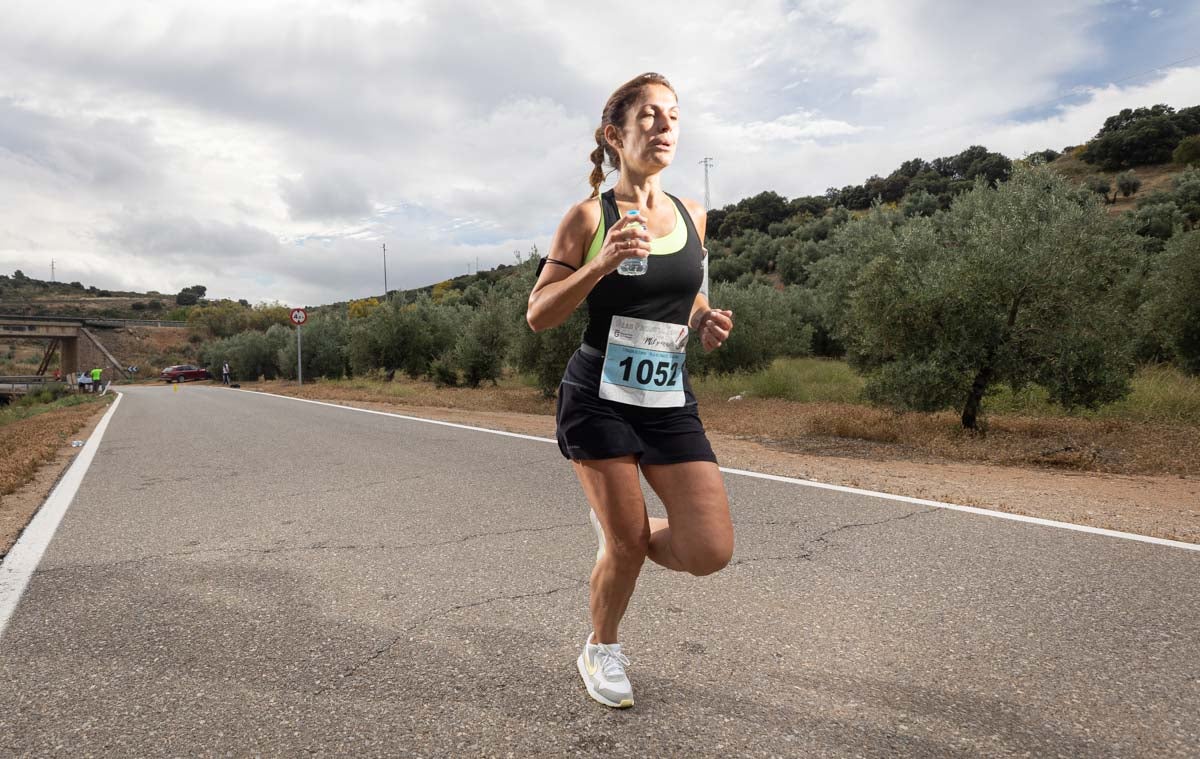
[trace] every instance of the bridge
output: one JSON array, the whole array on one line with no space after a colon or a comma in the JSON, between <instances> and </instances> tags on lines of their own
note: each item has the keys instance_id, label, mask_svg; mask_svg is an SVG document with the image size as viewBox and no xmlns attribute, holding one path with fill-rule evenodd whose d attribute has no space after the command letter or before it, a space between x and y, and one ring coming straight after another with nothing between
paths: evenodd
<instances>
[{"instance_id":1,"label":"bridge","mask_svg":"<svg viewBox=\"0 0 1200 759\"><path fill-rule=\"evenodd\" d=\"M48 380L45 375L56 352L61 351L61 372L64 377L76 375L80 371L79 358L79 340L85 340L93 344L121 376L129 376L126 367L108 351L88 327L112 327L125 326L114 322L138 321L129 320L94 319L85 317L50 317L11 315L0 315L0 339L7 338L46 340L46 347L36 374L17 377L0 377L0 395L17 395L40 389ZM179 323L165 323L173 326Z\"/></svg>"}]
</instances>

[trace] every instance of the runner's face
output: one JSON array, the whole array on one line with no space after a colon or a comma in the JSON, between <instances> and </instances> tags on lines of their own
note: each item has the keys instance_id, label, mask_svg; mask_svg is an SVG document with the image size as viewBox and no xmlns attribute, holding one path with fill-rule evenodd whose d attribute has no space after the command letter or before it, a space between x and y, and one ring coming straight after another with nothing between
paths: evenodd
<instances>
[{"instance_id":1,"label":"runner's face","mask_svg":"<svg viewBox=\"0 0 1200 759\"><path fill-rule=\"evenodd\" d=\"M679 108L677 99L670 89L660 85L649 85L644 87L637 103L628 112L625 125L621 132L622 144L620 148L622 164L651 171L661 170L669 165L674 158L679 131Z\"/></svg>"}]
</instances>

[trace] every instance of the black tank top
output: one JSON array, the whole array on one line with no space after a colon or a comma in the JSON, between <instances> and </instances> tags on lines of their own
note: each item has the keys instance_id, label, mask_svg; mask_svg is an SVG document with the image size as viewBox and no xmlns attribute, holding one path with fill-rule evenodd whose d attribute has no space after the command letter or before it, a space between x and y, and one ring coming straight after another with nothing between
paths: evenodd
<instances>
[{"instance_id":1,"label":"black tank top","mask_svg":"<svg viewBox=\"0 0 1200 759\"><path fill-rule=\"evenodd\" d=\"M696 295L700 289L703 277L703 247L689 212L679 199L667 194L679 211L680 221L686 225L687 239L681 250L667 254L653 254L649 256L647 273L640 276L625 276L614 271L601 279L587 296L588 321L582 341L600 352L606 349L611 320L616 315L687 326ZM605 234L621 218L612 189L600 196Z\"/></svg>"}]
</instances>

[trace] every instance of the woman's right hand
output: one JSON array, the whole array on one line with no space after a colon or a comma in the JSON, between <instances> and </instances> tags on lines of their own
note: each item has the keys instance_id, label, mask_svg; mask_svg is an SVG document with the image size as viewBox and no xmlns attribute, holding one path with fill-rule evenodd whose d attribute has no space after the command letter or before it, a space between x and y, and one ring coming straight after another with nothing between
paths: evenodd
<instances>
[{"instance_id":1,"label":"woman's right hand","mask_svg":"<svg viewBox=\"0 0 1200 759\"><path fill-rule=\"evenodd\" d=\"M651 238L639 216L624 214L609 230L599 253L592 262L599 272L606 275L616 270L622 261L629 258L646 258L650 253L650 244Z\"/></svg>"}]
</instances>

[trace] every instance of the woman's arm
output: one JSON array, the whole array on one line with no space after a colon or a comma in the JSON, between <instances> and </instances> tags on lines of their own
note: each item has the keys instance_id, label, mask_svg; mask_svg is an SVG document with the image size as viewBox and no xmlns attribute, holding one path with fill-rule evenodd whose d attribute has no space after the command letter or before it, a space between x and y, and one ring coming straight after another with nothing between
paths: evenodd
<instances>
[{"instance_id":1,"label":"woman's arm","mask_svg":"<svg viewBox=\"0 0 1200 759\"><path fill-rule=\"evenodd\" d=\"M712 351L724 343L733 327L733 312L728 310L713 309L704 293L698 293L694 300L690 314L688 325L693 331L699 332L702 345L706 351ZM681 201L690 213L702 246L706 235L706 209L695 201L685 199Z\"/></svg>"},{"instance_id":2,"label":"woman's arm","mask_svg":"<svg viewBox=\"0 0 1200 759\"><path fill-rule=\"evenodd\" d=\"M568 212L559 226L552 241L548 258L568 264L576 269L555 265L545 266L529 297L526 317L531 329L539 331L561 325L580 304L599 280L616 269L622 260L632 257L646 257L649 253L650 236L640 226L628 227L629 217L623 217L608 230L600 254L585 264L583 260L600 219L599 203L588 200L575 206Z\"/></svg>"}]
</instances>

